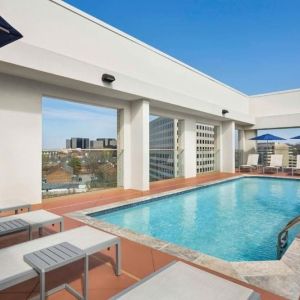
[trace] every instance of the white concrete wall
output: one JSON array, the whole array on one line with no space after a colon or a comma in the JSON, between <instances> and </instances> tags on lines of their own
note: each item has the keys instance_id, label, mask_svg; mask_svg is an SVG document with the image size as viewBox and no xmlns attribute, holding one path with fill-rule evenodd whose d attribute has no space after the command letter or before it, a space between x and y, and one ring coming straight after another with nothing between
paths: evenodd
<instances>
[{"instance_id":1,"label":"white concrete wall","mask_svg":"<svg viewBox=\"0 0 300 300\"><path fill-rule=\"evenodd\" d=\"M257 152L257 142L253 140L249 140L252 138L256 136L257 136L257 130L240 130L239 143L239 149L243 151L243 155L242 159L241 164L246 164L247 162L248 156L249 154L253 154Z\"/></svg>"},{"instance_id":2,"label":"white concrete wall","mask_svg":"<svg viewBox=\"0 0 300 300\"><path fill-rule=\"evenodd\" d=\"M267 94L259 95L250 97L250 111L252 115L256 117L256 122L253 128L258 129L262 129L279 128L300 127L300 89L296 90L293 90Z\"/></svg>"},{"instance_id":3,"label":"white concrete wall","mask_svg":"<svg viewBox=\"0 0 300 300\"><path fill-rule=\"evenodd\" d=\"M221 161L220 160L221 167L221 171L224 172L234 173L235 171L235 122L231 121L224 121L226 122L222 122L221 131L221 147L220 151Z\"/></svg>"},{"instance_id":4,"label":"white concrete wall","mask_svg":"<svg viewBox=\"0 0 300 300\"><path fill-rule=\"evenodd\" d=\"M197 173L196 168L196 120L192 118L187 118L179 121L179 143L180 159L179 163L182 164L182 174L184 178L195 177Z\"/></svg>"},{"instance_id":5,"label":"white concrete wall","mask_svg":"<svg viewBox=\"0 0 300 300\"><path fill-rule=\"evenodd\" d=\"M131 167L131 184L132 188L145 191L149 189L149 102L143 100L139 100L131 103L131 161L130 159Z\"/></svg>"},{"instance_id":6,"label":"white concrete wall","mask_svg":"<svg viewBox=\"0 0 300 300\"><path fill-rule=\"evenodd\" d=\"M0 73L0 137L2 141L0 149L0 200L19 199L23 199L32 203L36 203L41 201L42 155L42 113L41 109L43 96L54 97L54 98L119 109L121 113L119 128L120 146L123 151L122 155L123 165L122 171L123 175L123 179L119 178L119 182L125 188L131 188L139 185L134 183L131 175L132 157L131 147L132 143L131 137L132 125L131 114L131 107L128 102L92 94L82 92L17 77L5 75ZM143 117L148 118L145 110ZM139 129L138 124L135 128ZM146 124L148 127L148 120Z\"/></svg>"},{"instance_id":7,"label":"white concrete wall","mask_svg":"<svg viewBox=\"0 0 300 300\"><path fill-rule=\"evenodd\" d=\"M0 5L1 14L18 29L25 37L19 41L1 49L0 60L47 73L74 79L100 87L106 86L101 81L101 74L105 71L115 74L117 79L111 89L137 95L141 98L146 98L209 113L220 117L222 108L228 109L232 117L245 122L252 122L249 113L249 105L247 97L241 93L164 54L117 30L68 6L61 1L41 0L29 0L25 1L11 0L1 0Z\"/></svg>"},{"instance_id":8,"label":"white concrete wall","mask_svg":"<svg viewBox=\"0 0 300 300\"><path fill-rule=\"evenodd\" d=\"M41 170L42 132L41 93L32 85L27 85L17 79L9 79L4 76L0 75L0 138L1 142L0 151L0 201L6 201L19 199L33 203L37 203L41 201Z\"/></svg>"}]
</instances>

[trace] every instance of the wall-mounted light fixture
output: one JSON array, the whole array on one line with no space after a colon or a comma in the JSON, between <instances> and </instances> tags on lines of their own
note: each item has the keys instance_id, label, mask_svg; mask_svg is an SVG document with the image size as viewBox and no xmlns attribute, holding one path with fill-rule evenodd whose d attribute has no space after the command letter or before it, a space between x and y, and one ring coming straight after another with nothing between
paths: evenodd
<instances>
[{"instance_id":1,"label":"wall-mounted light fixture","mask_svg":"<svg viewBox=\"0 0 300 300\"><path fill-rule=\"evenodd\" d=\"M102 81L106 82L111 83L114 81L115 81L115 77L113 75L107 74L103 74L102 77Z\"/></svg>"},{"instance_id":2,"label":"wall-mounted light fixture","mask_svg":"<svg viewBox=\"0 0 300 300\"><path fill-rule=\"evenodd\" d=\"M222 114L223 116L227 114L228 112L229 114L229 111L225 109L222 109Z\"/></svg>"}]
</instances>

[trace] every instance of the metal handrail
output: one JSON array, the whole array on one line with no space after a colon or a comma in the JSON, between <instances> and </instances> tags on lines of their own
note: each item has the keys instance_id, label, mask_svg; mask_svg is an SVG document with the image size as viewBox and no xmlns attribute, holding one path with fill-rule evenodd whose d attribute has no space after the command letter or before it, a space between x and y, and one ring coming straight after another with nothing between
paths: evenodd
<instances>
[{"instance_id":1,"label":"metal handrail","mask_svg":"<svg viewBox=\"0 0 300 300\"><path fill-rule=\"evenodd\" d=\"M297 216L287 223L283 230L280 231L277 238L277 257L279 260L282 256L282 255L286 249L288 244L288 233L289 229L296 225L300 224L300 216Z\"/></svg>"}]
</instances>

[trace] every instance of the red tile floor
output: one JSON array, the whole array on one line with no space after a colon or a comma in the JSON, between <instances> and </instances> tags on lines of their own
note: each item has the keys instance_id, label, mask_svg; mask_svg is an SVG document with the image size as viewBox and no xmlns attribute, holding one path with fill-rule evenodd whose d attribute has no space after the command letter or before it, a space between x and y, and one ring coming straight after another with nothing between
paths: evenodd
<instances>
[{"instance_id":1,"label":"red tile floor","mask_svg":"<svg viewBox=\"0 0 300 300\"><path fill-rule=\"evenodd\" d=\"M113 265L114 249L107 250L92 256L90 260L90 275L89 294L91 300L107 299L177 258L137 243L122 238L122 276L116 277L113 271ZM175 179L152 183L149 192L142 192L134 190L124 190L119 188L74 195L53 198L46 200L40 205L35 205L34 209L42 208L61 215L73 211L129 199L145 195L152 194L216 180L237 176L238 174L213 173L208 175L203 175L188 179ZM47 278L47 288L55 287L67 281L75 288L81 289L81 278L82 264L79 262L52 272ZM20 300L27 299L37 294L39 289L38 279L36 278L2 291L0 291L0 300ZM27 237L27 233L20 233L0 239L0 248L26 241ZM252 288L261 294L263 300L270 299L283 299L283 298L236 280L206 269L202 268L203 269L238 283ZM76 299L64 290L49 297L50 300L61 299ZM65 216L65 230L84 225ZM42 234L46 235L59 229L56 225L53 228L45 229Z\"/></svg>"}]
</instances>

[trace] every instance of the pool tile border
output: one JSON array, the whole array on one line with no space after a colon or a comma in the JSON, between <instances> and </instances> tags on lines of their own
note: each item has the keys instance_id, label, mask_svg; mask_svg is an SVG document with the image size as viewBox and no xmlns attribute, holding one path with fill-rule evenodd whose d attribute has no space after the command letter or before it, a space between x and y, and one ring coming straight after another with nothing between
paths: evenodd
<instances>
[{"instance_id":1,"label":"pool tile border","mask_svg":"<svg viewBox=\"0 0 300 300\"><path fill-rule=\"evenodd\" d=\"M161 240L120 227L116 225L95 219L91 215L95 213L106 212L108 213L117 210L121 208L134 206L153 201L157 201L174 194L182 194L197 189L244 178L258 177L265 178L293 180L300 180L300 178L290 178L278 176L270 176L254 174L241 174L241 175L229 178L213 181L206 183L155 194L95 207L69 213L66 216L107 232L144 245L195 264L259 287L290 299L298 299L300 294L300 236L294 240L280 261L230 262L196 251Z\"/></svg>"}]
</instances>

